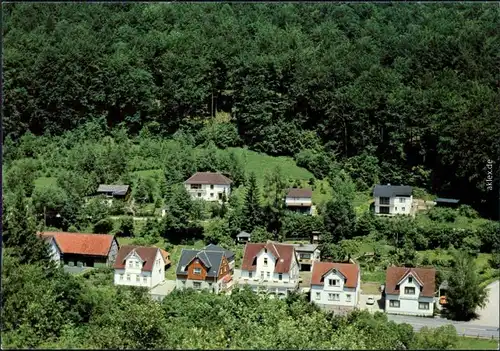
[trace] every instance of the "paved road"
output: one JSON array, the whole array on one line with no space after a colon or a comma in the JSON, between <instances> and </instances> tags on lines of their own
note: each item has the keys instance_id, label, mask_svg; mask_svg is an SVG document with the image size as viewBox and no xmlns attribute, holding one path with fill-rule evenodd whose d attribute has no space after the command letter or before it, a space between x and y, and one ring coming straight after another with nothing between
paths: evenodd
<instances>
[{"instance_id":1,"label":"paved road","mask_svg":"<svg viewBox=\"0 0 500 351\"><path fill-rule=\"evenodd\" d=\"M388 315L388 319L397 323L407 323L413 326L414 330L417 331L426 326L430 328L436 328L444 325L451 324L456 328L458 334L473 337L490 338L500 338L500 332L498 327L487 326L483 325L471 324L471 322L460 322L452 321L441 318L430 318L395 315Z\"/></svg>"}]
</instances>

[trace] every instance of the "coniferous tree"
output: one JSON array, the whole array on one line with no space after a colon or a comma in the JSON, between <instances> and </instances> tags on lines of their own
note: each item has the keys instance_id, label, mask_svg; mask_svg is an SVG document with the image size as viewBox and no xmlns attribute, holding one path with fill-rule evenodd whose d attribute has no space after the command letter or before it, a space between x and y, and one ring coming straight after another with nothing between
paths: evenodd
<instances>
[{"instance_id":1,"label":"coniferous tree","mask_svg":"<svg viewBox=\"0 0 500 351\"><path fill-rule=\"evenodd\" d=\"M254 228L259 226L262 222L262 210L260 202L260 194L255 174L253 171L250 175L245 196L245 202L243 208L243 214L242 229L248 232L252 232Z\"/></svg>"}]
</instances>

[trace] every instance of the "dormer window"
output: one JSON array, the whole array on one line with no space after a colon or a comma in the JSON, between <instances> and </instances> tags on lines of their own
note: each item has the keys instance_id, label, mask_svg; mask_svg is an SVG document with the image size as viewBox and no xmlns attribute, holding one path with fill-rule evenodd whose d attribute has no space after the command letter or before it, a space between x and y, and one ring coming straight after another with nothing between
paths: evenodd
<instances>
[{"instance_id":1,"label":"dormer window","mask_svg":"<svg viewBox=\"0 0 500 351\"><path fill-rule=\"evenodd\" d=\"M411 277L409 277L408 280L409 283L412 283L413 282L413 278Z\"/></svg>"}]
</instances>

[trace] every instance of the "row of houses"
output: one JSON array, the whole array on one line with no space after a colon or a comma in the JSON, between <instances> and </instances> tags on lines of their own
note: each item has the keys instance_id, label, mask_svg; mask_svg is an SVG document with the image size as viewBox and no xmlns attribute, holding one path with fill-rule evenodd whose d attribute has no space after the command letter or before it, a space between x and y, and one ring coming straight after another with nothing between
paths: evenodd
<instances>
[{"instance_id":1,"label":"row of houses","mask_svg":"<svg viewBox=\"0 0 500 351\"><path fill-rule=\"evenodd\" d=\"M246 243L240 269L235 268L235 253L216 245L209 245L199 250L183 249L175 270L176 277L173 288L180 290L186 289L207 290L216 293L230 293L235 286L247 286L256 293L282 299L292 292L300 290L300 271L311 271L311 280L306 289L309 293L311 302L324 308L349 311L360 306L360 267L354 263L321 262L318 245L288 244L268 241L264 243ZM114 284L147 288L155 298L162 299L165 295L153 292L156 287L165 285L165 271L170 268L171 262L169 253L159 248L134 246L129 245L120 247L113 235L54 232L39 233L50 245L53 259L59 262L66 267L77 267L84 269L89 267L110 266L114 268ZM435 269L429 268L388 267L383 295L386 313L433 316L435 298Z\"/></svg>"}]
</instances>

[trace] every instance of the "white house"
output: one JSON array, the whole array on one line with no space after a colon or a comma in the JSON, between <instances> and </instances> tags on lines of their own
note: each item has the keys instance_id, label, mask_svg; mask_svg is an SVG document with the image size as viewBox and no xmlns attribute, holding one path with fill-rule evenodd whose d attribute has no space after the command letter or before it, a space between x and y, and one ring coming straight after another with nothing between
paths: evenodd
<instances>
[{"instance_id":1,"label":"white house","mask_svg":"<svg viewBox=\"0 0 500 351\"><path fill-rule=\"evenodd\" d=\"M316 262L313 267L311 282L310 301L327 308L350 310L354 309L358 305L360 286L360 270L358 264L323 262Z\"/></svg>"},{"instance_id":2,"label":"white house","mask_svg":"<svg viewBox=\"0 0 500 351\"><path fill-rule=\"evenodd\" d=\"M409 215L411 211L413 199L412 194L412 186L393 186L389 184L387 185L376 185L374 188L373 193L375 205L375 214L386 215L395 215L399 214L404 215Z\"/></svg>"},{"instance_id":3,"label":"white house","mask_svg":"<svg viewBox=\"0 0 500 351\"><path fill-rule=\"evenodd\" d=\"M312 189L308 189L290 188L285 198L285 204L287 208L292 211L309 214L313 214L312 193Z\"/></svg>"},{"instance_id":4,"label":"white house","mask_svg":"<svg viewBox=\"0 0 500 351\"><path fill-rule=\"evenodd\" d=\"M436 289L435 282L436 271L432 268L417 268L395 267L388 267L386 275L386 283L384 288L385 302L385 313L392 314L412 315L421 316L433 316Z\"/></svg>"},{"instance_id":5,"label":"white house","mask_svg":"<svg viewBox=\"0 0 500 351\"><path fill-rule=\"evenodd\" d=\"M320 251L317 244L304 244L294 244L295 250L297 254L299 262L300 267L300 271L312 271L315 263L320 261Z\"/></svg>"},{"instance_id":6,"label":"white house","mask_svg":"<svg viewBox=\"0 0 500 351\"><path fill-rule=\"evenodd\" d=\"M299 281L299 261L294 246L269 241L266 243L247 243L245 247L241 270L241 275L238 282L241 285L249 285L255 293L265 292L272 294L281 298L286 296L290 292L298 289Z\"/></svg>"},{"instance_id":7,"label":"white house","mask_svg":"<svg viewBox=\"0 0 500 351\"><path fill-rule=\"evenodd\" d=\"M222 201L224 194L228 198L231 191L230 186L232 182L231 180L220 173L214 172L197 172L183 183L193 199L201 199L207 201Z\"/></svg>"},{"instance_id":8,"label":"white house","mask_svg":"<svg viewBox=\"0 0 500 351\"><path fill-rule=\"evenodd\" d=\"M120 248L114 267L114 284L131 286L144 287L150 289L165 281L165 269L170 263L169 253L161 249L153 247L129 246L124 246Z\"/></svg>"}]
</instances>

